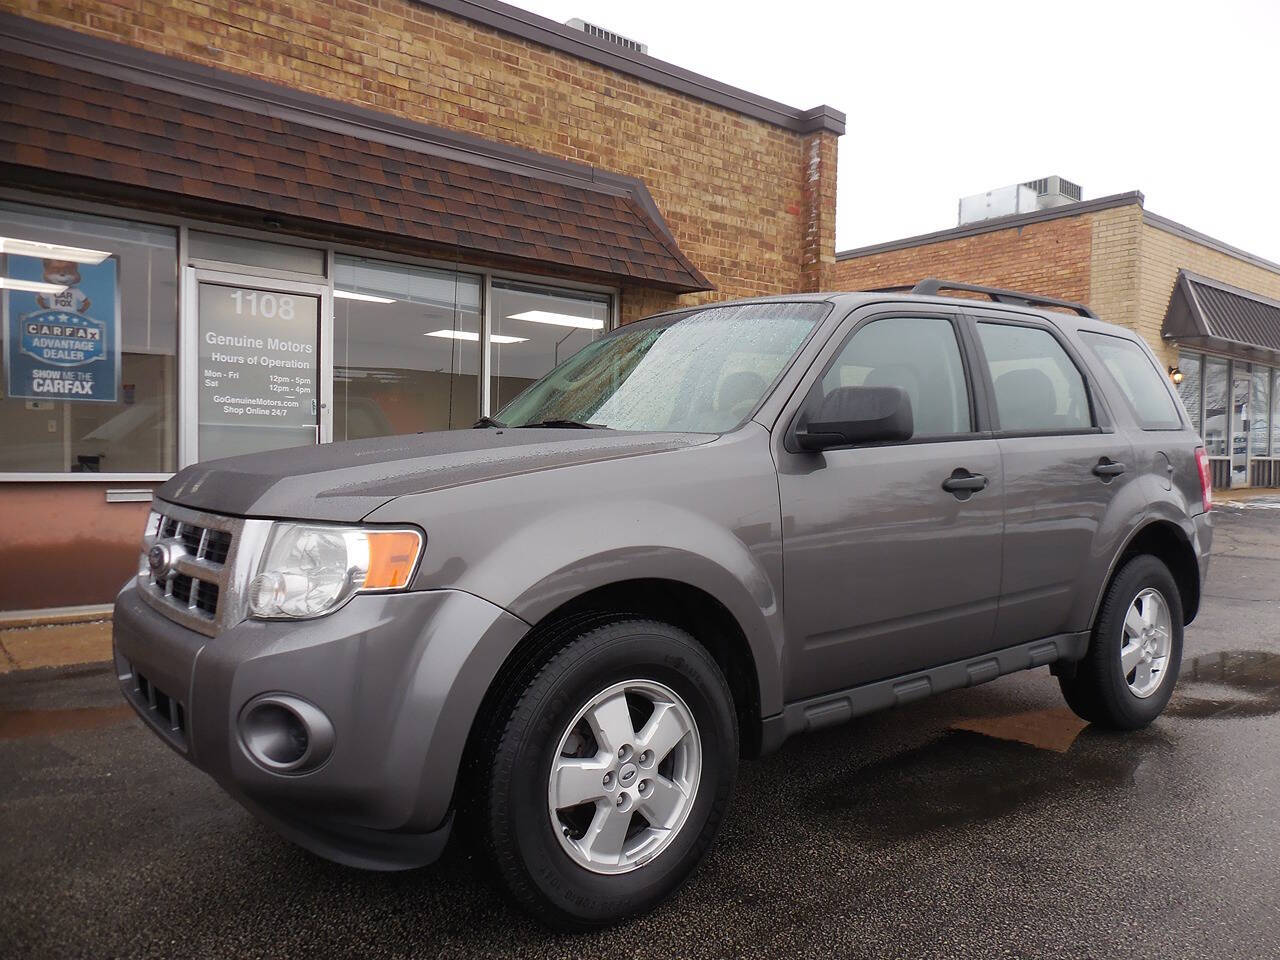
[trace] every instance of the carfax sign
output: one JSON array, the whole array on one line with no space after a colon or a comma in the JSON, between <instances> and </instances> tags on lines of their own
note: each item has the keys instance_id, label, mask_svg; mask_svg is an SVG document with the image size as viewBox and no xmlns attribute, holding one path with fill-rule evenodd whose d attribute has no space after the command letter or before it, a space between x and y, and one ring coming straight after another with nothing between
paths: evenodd
<instances>
[{"instance_id":1,"label":"carfax sign","mask_svg":"<svg viewBox=\"0 0 1280 960\"><path fill-rule=\"evenodd\" d=\"M10 397L80 401L116 402L118 398L120 347L118 261L111 256L96 264L7 255L3 274L11 279L41 284L42 292L5 289L5 365L7 392Z\"/></svg>"}]
</instances>

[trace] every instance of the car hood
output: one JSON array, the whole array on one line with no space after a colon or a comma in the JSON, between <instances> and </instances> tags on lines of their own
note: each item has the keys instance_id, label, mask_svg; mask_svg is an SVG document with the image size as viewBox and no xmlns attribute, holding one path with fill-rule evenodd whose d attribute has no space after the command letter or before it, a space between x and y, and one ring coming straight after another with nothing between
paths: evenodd
<instances>
[{"instance_id":1,"label":"car hood","mask_svg":"<svg viewBox=\"0 0 1280 960\"><path fill-rule=\"evenodd\" d=\"M206 511L242 516L310 519L346 522L359 520L395 497L504 477L610 459L658 453L696 445L715 439L714 435L540 428L495 428L415 434L284 449L200 463L182 470L156 490L157 498Z\"/></svg>"}]
</instances>

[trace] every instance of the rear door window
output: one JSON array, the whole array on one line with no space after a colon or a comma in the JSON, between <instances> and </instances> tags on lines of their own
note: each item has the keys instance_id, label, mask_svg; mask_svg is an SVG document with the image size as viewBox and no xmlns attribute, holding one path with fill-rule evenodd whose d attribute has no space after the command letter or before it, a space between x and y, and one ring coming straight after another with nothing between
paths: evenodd
<instances>
[{"instance_id":1,"label":"rear door window","mask_svg":"<svg viewBox=\"0 0 1280 960\"><path fill-rule=\"evenodd\" d=\"M1177 429L1183 425L1170 393L1160 372L1139 344L1121 337L1085 331L1080 331L1080 337L1103 365L1118 385L1141 428L1146 430Z\"/></svg>"},{"instance_id":2,"label":"rear door window","mask_svg":"<svg viewBox=\"0 0 1280 960\"><path fill-rule=\"evenodd\" d=\"M979 338L993 384L999 429L1008 433L1045 433L1076 432L1093 428L1093 421L1083 376L1054 336L1043 328L991 322L978 322Z\"/></svg>"}]
</instances>

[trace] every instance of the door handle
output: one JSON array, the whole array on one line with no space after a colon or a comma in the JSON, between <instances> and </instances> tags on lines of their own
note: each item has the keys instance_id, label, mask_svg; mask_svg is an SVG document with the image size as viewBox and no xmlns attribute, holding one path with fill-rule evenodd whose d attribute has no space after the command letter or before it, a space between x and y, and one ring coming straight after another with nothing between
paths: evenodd
<instances>
[{"instance_id":1,"label":"door handle","mask_svg":"<svg viewBox=\"0 0 1280 960\"><path fill-rule=\"evenodd\" d=\"M953 494L959 499L964 500L974 493L983 489L988 485L988 478L979 474L973 474L963 468L956 468L952 473L941 485L943 490Z\"/></svg>"},{"instance_id":2,"label":"door handle","mask_svg":"<svg viewBox=\"0 0 1280 960\"><path fill-rule=\"evenodd\" d=\"M1092 473L1106 481L1111 479L1124 473L1126 469L1125 464L1114 461L1104 455L1092 469Z\"/></svg>"}]
</instances>

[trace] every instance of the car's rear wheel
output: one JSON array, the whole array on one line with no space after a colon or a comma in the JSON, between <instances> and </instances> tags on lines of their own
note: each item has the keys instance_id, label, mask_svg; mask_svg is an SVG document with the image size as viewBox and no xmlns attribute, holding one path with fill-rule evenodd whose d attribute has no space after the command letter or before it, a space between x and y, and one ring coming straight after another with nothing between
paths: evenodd
<instances>
[{"instance_id":1,"label":"car's rear wheel","mask_svg":"<svg viewBox=\"0 0 1280 960\"><path fill-rule=\"evenodd\" d=\"M1174 578L1164 563L1154 556L1142 555L1130 559L1114 576L1103 599L1086 657L1078 664L1074 676L1060 676L1060 685L1069 706L1082 718L1096 724L1126 731L1146 726L1160 715L1171 697L1181 663L1183 640L1183 615L1180 595Z\"/></svg>"},{"instance_id":2,"label":"car's rear wheel","mask_svg":"<svg viewBox=\"0 0 1280 960\"><path fill-rule=\"evenodd\" d=\"M492 856L511 895L538 917L561 928L597 927L645 910L672 892L705 855L728 805L737 768L738 734L730 690L715 660L684 631L660 622L630 619L588 629L538 669L514 700L505 726L495 727L485 805L486 833Z\"/></svg>"}]
</instances>

